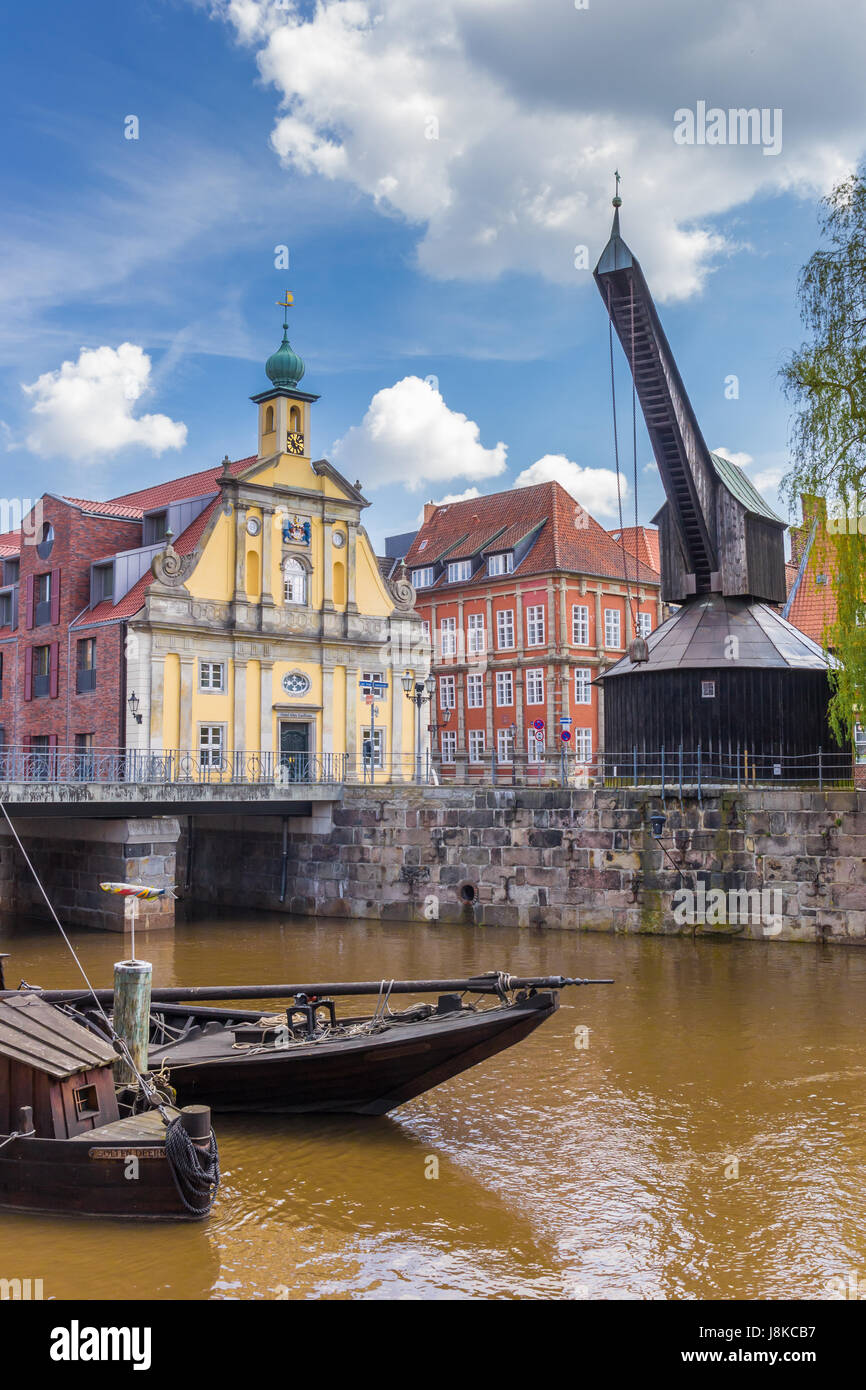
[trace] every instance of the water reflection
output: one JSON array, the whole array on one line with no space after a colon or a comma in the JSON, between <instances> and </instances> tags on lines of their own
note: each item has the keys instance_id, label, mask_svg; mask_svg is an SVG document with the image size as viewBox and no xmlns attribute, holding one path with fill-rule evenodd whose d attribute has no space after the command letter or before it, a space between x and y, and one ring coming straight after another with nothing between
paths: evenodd
<instances>
[{"instance_id":1,"label":"water reflection","mask_svg":"<svg viewBox=\"0 0 866 1390\"><path fill-rule=\"evenodd\" d=\"M832 1275L866 1274L863 1091L865 1068L860 1021L866 956L852 950L755 943L295 920L262 915L197 918L176 931L137 939L162 984L469 974L500 966L519 972L614 975L617 984L568 994L558 1014L523 1043L385 1117L218 1117L224 1188L209 1226L136 1228L0 1214L0 1275L45 1278L46 1295L106 1297L444 1297L823 1298ZM61 945L45 927L19 924L0 933L10 981L25 977L46 986L74 982ZM83 960L97 983L108 984L120 944L116 937L76 932Z\"/></svg>"}]
</instances>

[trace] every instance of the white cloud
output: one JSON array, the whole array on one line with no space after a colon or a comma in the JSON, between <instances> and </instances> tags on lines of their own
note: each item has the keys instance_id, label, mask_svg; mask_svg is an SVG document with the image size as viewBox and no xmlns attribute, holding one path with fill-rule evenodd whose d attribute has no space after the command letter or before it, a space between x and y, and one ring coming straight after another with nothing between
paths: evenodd
<instances>
[{"instance_id":1,"label":"white cloud","mask_svg":"<svg viewBox=\"0 0 866 1390\"><path fill-rule=\"evenodd\" d=\"M851 25L850 0L825 0L817 29L811 0L743 0L737 7L685 5L684 0L626 0L580 13L570 5L515 0L320 0L314 8L269 0L212 0L212 8L233 26L240 41L255 47L261 77L277 91L281 109L271 133L272 145L286 166L327 180L345 179L387 213L399 215L419 229L418 258L422 268L438 278L493 277L505 271L540 273L556 282L575 283L575 246L587 245L592 262L608 230L613 166L624 171L625 228L660 298L684 298L699 289L718 255L735 248L707 222L759 196L789 191L812 198L854 165L862 147L862 71L866 57L866 27ZM758 145L679 145L674 142L674 113L699 101L724 108L782 108L784 122L781 154L767 158ZM814 72L834 73L825 101L814 102Z\"/></svg>"},{"instance_id":2,"label":"white cloud","mask_svg":"<svg viewBox=\"0 0 866 1390\"><path fill-rule=\"evenodd\" d=\"M77 460L106 456L128 446L140 446L158 455L168 449L181 449L186 442L187 426L164 415L133 415L133 406L148 388L151 371L151 359L138 345L123 343L116 349L104 345L96 349L82 348L77 362L65 361L58 371L47 372L22 389L32 401L30 427L25 446L33 453L55 455Z\"/></svg>"},{"instance_id":3,"label":"white cloud","mask_svg":"<svg viewBox=\"0 0 866 1390\"><path fill-rule=\"evenodd\" d=\"M751 480L758 491L776 493L786 471L785 467L769 467L756 474Z\"/></svg>"},{"instance_id":4,"label":"white cloud","mask_svg":"<svg viewBox=\"0 0 866 1390\"><path fill-rule=\"evenodd\" d=\"M744 451L736 452L731 451L723 447L718 447L711 451L720 456L738 467L746 467L753 462L753 457Z\"/></svg>"},{"instance_id":5,"label":"white cloud","mask_svg":"<svg viewBox=\"0 0 866 1390\"><path fill-rule=\"evenodd\" d=\"M618 515L617 476L614 471L602 468L585 468L561 454L545 455L519 474L513 485L517 488L530 486L545 482L556 481L578 501L587 512L609 517ZM628 496L629 490L625 475L619 474L623 501Z\"/></svg>"},{"instance_id":6,"label":"white cloud","mask_svg":"<svg viewBox=\"0 0 866 1390\"><path fill-rule=\"evenodd\" d=\"M507 446L501 442L491 449L481 446L479 426L461 413L450 410L437 389L419 377L409 376L375 394L361 424L353 427L332 446L331 453L343 472L354 472L370 489L397 482L413 492L431 482L439 483L455 478L485 479L499 475L506 468Z\"/></svg>"}]
</instances>

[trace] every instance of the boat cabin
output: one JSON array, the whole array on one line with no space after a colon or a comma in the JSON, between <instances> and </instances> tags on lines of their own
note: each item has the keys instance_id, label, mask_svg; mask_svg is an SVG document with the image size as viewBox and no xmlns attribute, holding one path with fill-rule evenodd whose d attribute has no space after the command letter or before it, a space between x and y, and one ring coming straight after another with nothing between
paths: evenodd
<instances>
[{"instance_id":1,"label":"boat cabin","mask_svg":"<svg viewBox=\"0 0 866 1390\"><path fill-rule=\"evenodd\" d=\"M111 1043L73 1021L68 1015L30 993L0 1000L0 1134L22 1130L21 1108L30 1107L35 1138L69 1139L119 1119L112 1066L117 1057Z\"/></svg>"}]
</instances>

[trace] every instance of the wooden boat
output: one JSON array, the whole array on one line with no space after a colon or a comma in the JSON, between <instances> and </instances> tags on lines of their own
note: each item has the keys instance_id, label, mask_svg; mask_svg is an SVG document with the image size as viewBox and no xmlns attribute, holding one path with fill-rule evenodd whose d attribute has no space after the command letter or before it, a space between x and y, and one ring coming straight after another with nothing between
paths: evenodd
<instances>
[{"instance_id":1,"label":"wooden boat","mask_svg":"<svg viewBox=\"0 0 866 1390\"><path fill-rule=\"evenodd\" d=\"M118 1054L111 1042L33 993L19 993L0 997L0 1208L19 1211L144 1219L197 1220L207 1216L216 1190L212 1184L206 1201L189 1186L184 1175L184 1147L197 1141L202 1152L211 1153L210 1113L202 1106L183 1114L168 1106L121 1117L112 1069ZM176 1133L178 1125L189 1139Z\"/></svg>"},{"instance_id":2,"label":"wooden boat","mask_svg":"<svg viewBox=\"0 0 866 1390\"><path fill-rule=\"evenodd\" d=\"M179 1103L203 1103L218 1111L297 1113L353 1113L381 1115L523 1040L556 1012L561 987L588 982L552 977L517 980L498 971L469 980L373 982L334 985L166 988L153 990L149 1067L175 1089ZM201 1007L200 999L290 997L286 1012L262 1015L261 1010ZM365 1016L337 1019L332 994L373 994L380 989L376 1011ZM441 990L435 1003L416 1003L399 1014L387 1003L392 993L433 993ZM490 1008L467 1002L457 990L498 996ZM98 1027L98 1017L81 1001L90 1022ZM107 1003L111 991L96 991Z\"/></svg>"}]
</instances>

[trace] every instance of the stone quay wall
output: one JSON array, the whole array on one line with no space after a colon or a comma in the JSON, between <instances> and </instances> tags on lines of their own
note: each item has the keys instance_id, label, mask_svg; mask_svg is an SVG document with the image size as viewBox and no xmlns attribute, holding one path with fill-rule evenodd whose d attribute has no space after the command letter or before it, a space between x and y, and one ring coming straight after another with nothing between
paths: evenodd
<instances>
[{"instance_id":1,"label":"stone quay wall","mask_svg":"<svg viewBox=\"0 0 866 1390\"><path fill-rule=\"evenodd\" d=\"M479 925L681 934L713 932L790 941L829 941L866 945L866 790L829 791L759 788L662 801L657 791L641 788L568 790L439 787L370 789L349 787L327 817L322 807L315 822L245 817L196 817L193 826L194 856L187 862L187 832L182 825L177 864L189 863L189 896L197 901L289 911L296 914L393 920L468 921ZM673 920L675 890L700 882L706 889L770 891L782 910L770 929L764 921L709 926ZM662 842L674 865L653 837L648 815L660 811L667 815Z\"/></svg>"}]
</instances>

